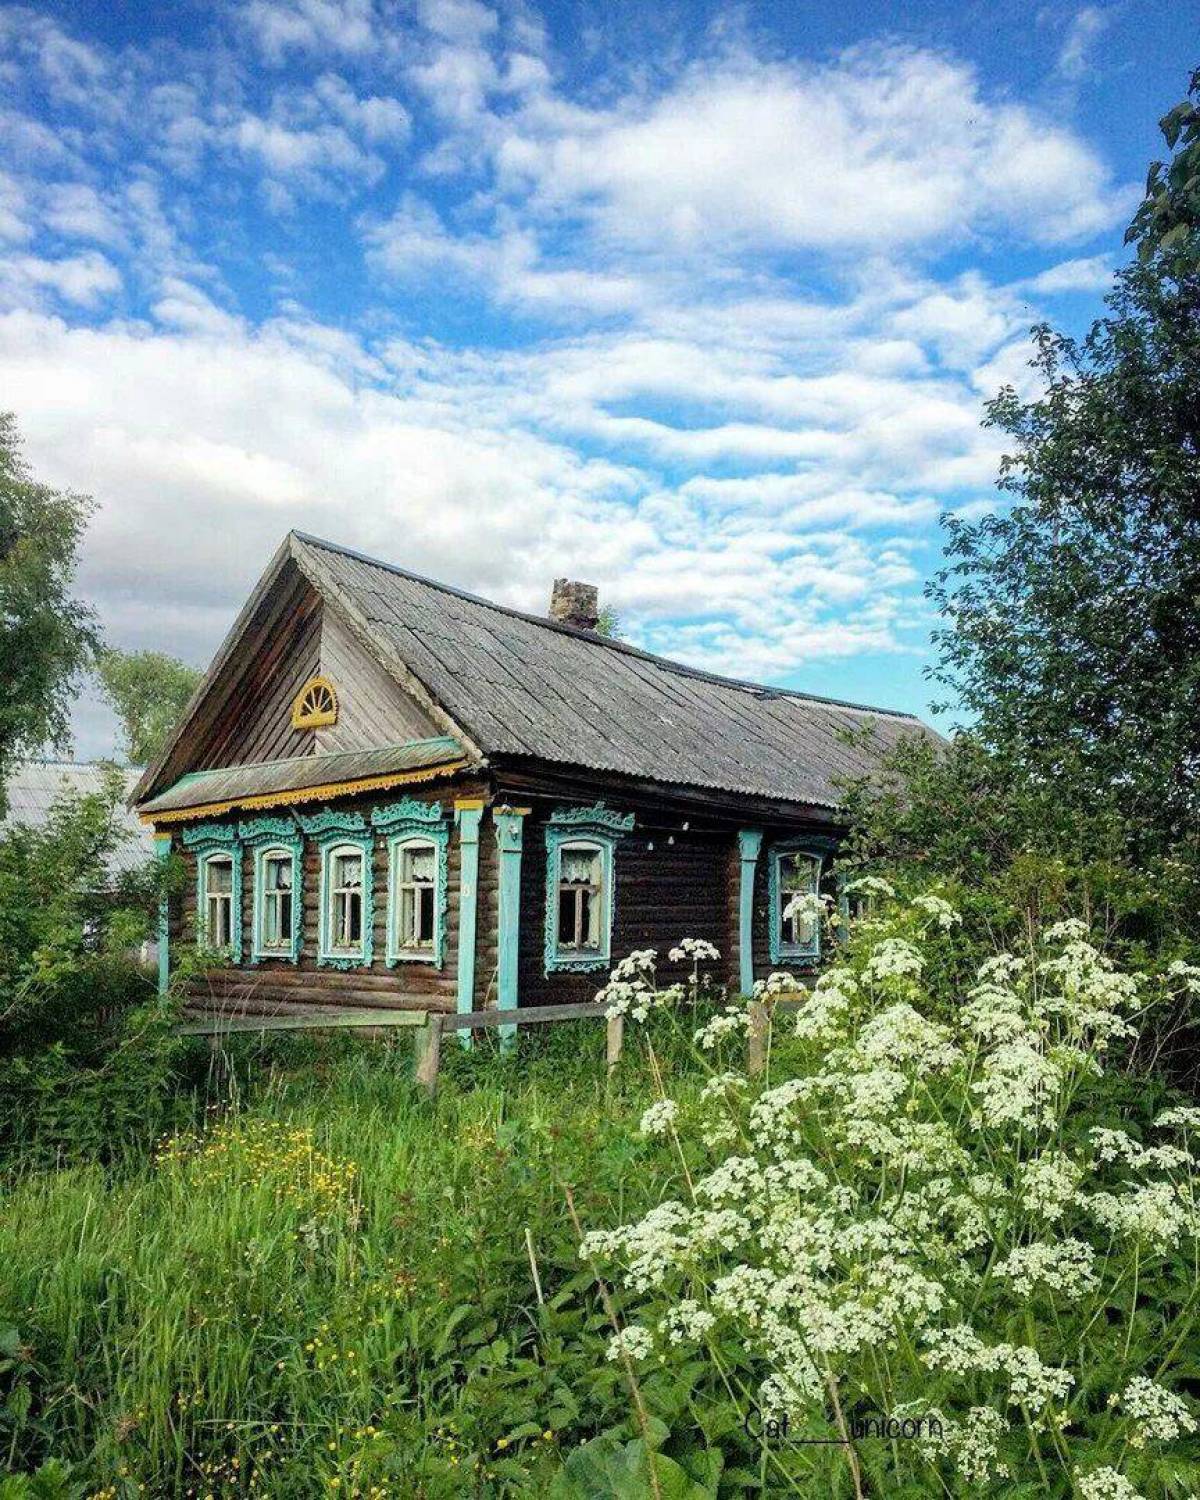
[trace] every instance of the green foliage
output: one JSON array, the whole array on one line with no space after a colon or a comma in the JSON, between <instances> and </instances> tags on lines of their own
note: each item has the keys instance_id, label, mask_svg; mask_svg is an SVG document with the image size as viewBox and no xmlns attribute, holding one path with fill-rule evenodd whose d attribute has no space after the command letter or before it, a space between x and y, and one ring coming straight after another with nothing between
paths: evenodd
<instances>
[{"instance_id":1,"label":"green foliage","mask_svg":"<svg viewBox=\"0 0 1200 1500\"><path fill-rule=\"evenodd\" d=\"M607 1432L632 1483L642 1458L623 1371L602 1356L612 1331L578 1252L561 1185L569 1181L589 1223L649 1204L647 1166L659 1153L632 1130L650 1094L638 1070L614 1086L605 1081L603 1029L592 1025L523 1043L519 1065L494 1056L449 1054L436 1107L414 1088L407 1042L363 1044L339 1037L240 1045L224 1062L216 1102L244 1101L234 1114L197 1108L202 1128L185 1130L151 1162L129 1163L116 1175L90 1165L18 1175L0 1205L0 1321L19 1327L29 1399L16 1433L13 1466L31 1468L53 1453L98 1487L128 1479L152 1493L242 1493L252 1474L266 1495L340 1492L385 1495L546 1494L571 1450ZM711 1402L719 1390L715 1372L693 1371L647 1389L665 1494L714 1495L719 1458L707 1458L690 1409L694 1392ZM193 1043L197 1079L207 1078L208 1047Z\"/></svg>"},{"instance_id":2,"label":"green foliage","mask_svg":"<svg viewBox=\"0 0 1200 1500\"><path fill-rule=\"evenodd\" d=\"M600 610L595 629L596 634L609 639L620 639L622 635L622 629L620 616L610 605L605 605Z\"/></svg>"},{"instance_id":3,"label":"green foliage","mask_svg":"<svg viewBox=\"0 0 1200 1500\"><path fill-rule=\"evenodd\" d=\"M1193 856L1200 809L1200 722L1193 710L1200 690L1200 516L1194 500L1200 488L1200 244L1200 239L1155 254L1119 273L1109 311L1080 344L1043 326L1035 330L1035 367L1046 393L1026 404L1008 387L988 407L988 419L1015 442L1002 464L1001 486L1017 503L977 521L947 517L946 564L927 589L947 624L935 635L941 658L935 675L975 720L981 740L1060 809L1058 821L1100 807L1119 820L1135 860L1185 846Z\"/></svg>"},{"instance_id":4,"label":"green foliage","mask_svg":"<svg viewBox=\"0 0 1200 1500\"><path fill-rule=\"evenodd\" d=\"M1145 198L1126 234L1126 242L1137 242L1139 255L1145 259L1159 249L1182 245L1200 229L1200 69L1191 75L1188 97L1175 106L1159 123L1168 149L1174 153L1170 162L1154 161L1149 168Z\"/></svg>"},{"instance_id":5,"label":"green foliage","mask_svg":"<svg viewBox=\"0 0 1200 1500\"><path fill-rule=\"evenodd\" d=\"M159 1004L154 978L137 960L138 947L151 930L162 888L180 879L180 870L150 861L115 878L110 861L130 836L118 819L125 779L113 766L96 794L65 793L55 804L44 827L11 826L0 837L0 1155L19 1150L27 1157L112 1156L138 1141L146 1143L171 1115L175 1080L172 1075L171 1007Z\"/></svg>"},{"instance_id":6,"label":"green foliage","mask_svg":"<svg viewBox=\"0 0 1200 1500\"><path fill-rule=\"evenodd\" d=\"M106 696L120 719L123 727L125 757L129 764L145 765L151 762L182 715L183 710L200 680L200 672L171 656L153 651L129 652L108 648L99 654L96 669Z\"/></svg>"},{"instance_id":7,"label":"green foliage","mask_svg":"<svg viewBox=\"0 0 1200 1500\"><path fill-rule=\"evenodd\" d=\"M79 545L92 503L88 498L52 489L35 481L19 453L19 439L12 414L0 413L0 808L2 812L5 770L15 758L48 743L61 747L68 740L71 683L89 662L98 640L92 611L72 598L70 591Z\"/></svg>"}]
</instances>

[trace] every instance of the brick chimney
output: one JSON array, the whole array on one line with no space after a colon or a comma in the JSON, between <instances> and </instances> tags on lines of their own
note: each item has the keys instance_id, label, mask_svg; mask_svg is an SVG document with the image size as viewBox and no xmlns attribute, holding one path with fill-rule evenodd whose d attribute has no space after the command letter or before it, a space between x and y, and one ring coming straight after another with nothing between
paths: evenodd
<instances>
[{"instance_id":1,"label":"brick chimney","mask_svg":"<svg viewBox=\"0 0 1200 1500\"><path fill-rule=\"evenodd\" d=\"M585 630L594 630L599 618L598 588L593 585L564 578L554 580L548 617L553 621Z\"/></svg>"}]
</instances>

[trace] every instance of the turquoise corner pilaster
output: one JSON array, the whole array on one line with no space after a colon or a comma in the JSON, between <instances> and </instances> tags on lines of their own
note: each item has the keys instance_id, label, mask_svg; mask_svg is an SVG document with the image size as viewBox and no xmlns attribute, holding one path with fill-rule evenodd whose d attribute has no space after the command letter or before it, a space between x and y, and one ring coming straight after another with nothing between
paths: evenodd
<instances>
[{"instance_id":1,"label":"turquoise corner pilaster","mask_svg":"<svg viewBox=\"0 0 1200 1500\"><path fill-rule=\"evenodd\" d=\"M474 1009L479 853L479 834L483 811L483 799L463 799L455 802L455 822L458 830L460 863L457 974L457 1011L462 1015ZM458 1032L461 1045L469 1050L473 1044L469 1030Z\"/></svg>"},{"instance_id":2,"label":"turquoise corner pilaster","mask_svg":"<svg viewBox=\"0 0 1200 1500\"><path fill-rule=\"evenodd\" d=\"M497 982L498 1008L503 1010L518 1008L518 962L520 919L520 880L524 818L531 809L503 806L495 809L493 814L499 854L498 909L498 967ZM512 1048L516 1026L500 1026L501 1050Z\"/></svg>"},{"instance_id":3,"label":"turquoise corner pilaster","mask_svg":"<svg viewBox=\"0 0 1200 1500\"><path fill-rule=\"evenodd\" d=\"M755 870L763 839L763 831L756 829L742 829L738 835L740 863L739 912L739 990L744 995L752 994L754 981L753 948L753 897Z\"/></svg>"},{"instance_id":4,"label":"turquoise corner pilaster","mask_svg":"<svg viewBox=\"0 0 1200 1500\"><path fill-rule=\"evenodd\" d=\"M157 940L158 958L158 992L161 997L166 995L169 989L170 971L169 938L169 897L165 890L160 894L158 912ZM154 838L155 855L161 861L166 861L170 854L172 841L170 833L155 833Z\"/></svg>"}]
</instances>

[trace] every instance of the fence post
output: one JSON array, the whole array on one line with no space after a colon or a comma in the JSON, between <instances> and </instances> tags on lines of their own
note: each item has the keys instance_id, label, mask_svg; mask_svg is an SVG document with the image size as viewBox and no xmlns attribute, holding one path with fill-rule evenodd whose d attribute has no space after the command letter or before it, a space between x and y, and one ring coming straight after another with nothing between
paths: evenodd
<instances>
[{"instance_id":1,"label":"fence post","mask_svg":"<svg viewBox=\"0 0 1200 1500\"><path fill-rule=\"evenodd\" d=\"M624 1016L619 1014L608 1018L606 1028L606 1054L607 1076L611 1079L620 1061L623 1046Z\"/></svg>"},{"instance_id":2,"label":"fence post","mask_svg":"<svg viewBox=\"0 0 1200 1500\"><path fill-rule=\"evenodd\" d=\"M754 1000L749 1007L749 1022L747 1056L747 1074L754 1077L764 1070L766 1059L766 1047L770 1021L768 1009L763 1003Z\"/></svg>"},{"instance_id":3,"label":"fence post","mask_svg":"<svg viewBox=\"0 0 1200 1500\"><path fill-rule=\"evenodd\" d=\"M442 1019L438 1013L428 1013L424 1026L416 1034L415 1079L419 1086L423 1087L431 1098L435 1096L441 1057Z\"/></svg>"}]
</instances>

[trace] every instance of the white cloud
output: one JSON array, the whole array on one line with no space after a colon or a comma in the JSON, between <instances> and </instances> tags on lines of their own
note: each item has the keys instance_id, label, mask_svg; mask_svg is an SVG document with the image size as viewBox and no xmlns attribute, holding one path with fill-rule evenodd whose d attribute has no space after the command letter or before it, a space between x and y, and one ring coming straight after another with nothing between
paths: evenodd
<instances>
[{"instance_id":1,"label":"white cloud","mask_svg":"<svg viewBox=\"0 0 1200 1500\"><path fill-rule=\"evenodd\" d=\"M1069 25L1058 56L1057 69L1061 76L1070 81L1078 81L1091 70L1093 53L1099 39L1108 26L1111 18L1107 10L1097 5L1086 5L1076 12Z\"/></svg>"},{"instance_id":2,"label":"white cloud","mask_svg":"<svg viewBox=\"0 0 1200 1500\"><path fill-rule=\"evenodd\" d=\"M1067 292L1091 292L1106 291L1112 285L1113 271L1110 257L1105 254L1089 257L1072 259L1055 264L1023 283L1032 290L1043 293L1052 294Z\"/></svg>"},{"instance_id":3,"label":"white cloud","mask_svg":"<svg viewBox=\"0 0 1200 1500\"><path fill-rule=\"evenodd\" d=\"M546 111L539 102L496 124L496 158L502 184L512 193L532 191L545 210L578 210L612 243L668 244L677 249L742 245L867 250L960 241L974 229L1003 224L1038 242L1066 240L1107 227L1124 207L1101 160L1070 130L1019 105L993 103L982 94L974 72L961 63L922 50L882 47L848 53L827 67L800 67L739 56L695 67L665 93L646 99L626 97L608 111Z\"/></svg>"},{"instance_id":4,"label":"white cloud","mask_svg":"<svg viewBox=\"0 0 1200 1500\"><path fill-rule=\"evenodd\" d=\"M254 37L265 57L272 62L280 62L291 52L318 53L330 51L358 55L370 49L377 37L371 0L250 0L240 11L240 19Z\"/></svg>"},{"instance_id":5,"label":"white cloud","mask_svg":"<svg viewBox=\"0 0 1200 1500\"><path fill-rule=\"evenodd\" d=\"M122 286L122 278L116 267L101 254L93 252L78 256L49 259L31 255L19 255L0 260L0 304L11 306L38 305L42 291L50 291L64 301L85 308L93 308Z\"/></svg>"},{"instance_id":6,"label":"white cloud","mask_svg":"<svg viewBox=\"0 0 1200 1500\"><path fill-rule=\"evenodd\" d=\"M47 189L43 217L45 223L55 232L68 238L86 240L112 247L119 247L125 242L125 234L116 215L95 189L88 184L64 182L50 185Z\"/></svg>"}]
</instances>

